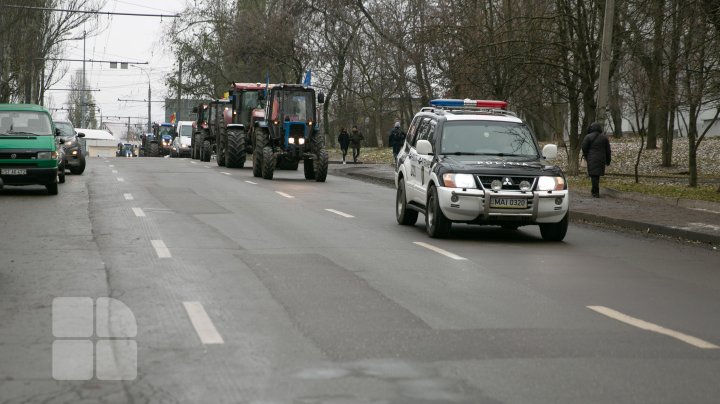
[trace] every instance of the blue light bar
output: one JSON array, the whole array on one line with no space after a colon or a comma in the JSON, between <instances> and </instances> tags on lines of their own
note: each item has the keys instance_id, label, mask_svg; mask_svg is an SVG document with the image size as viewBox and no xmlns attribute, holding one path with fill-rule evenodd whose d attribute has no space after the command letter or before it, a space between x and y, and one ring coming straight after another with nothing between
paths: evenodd
<instances>
[{"instance_id":1,"label":"blue light bar","mask_svg":"<svg viewBox=\"0 0 720 404\"><path fill-rule=\"evenodd\" d=\"M430 101L430 105L436 107L466 107L483 108L500 109L504 110L507 109L507 102L504 101L490 100L452 99L436 99Z\"/></svg>"}]
</instances>

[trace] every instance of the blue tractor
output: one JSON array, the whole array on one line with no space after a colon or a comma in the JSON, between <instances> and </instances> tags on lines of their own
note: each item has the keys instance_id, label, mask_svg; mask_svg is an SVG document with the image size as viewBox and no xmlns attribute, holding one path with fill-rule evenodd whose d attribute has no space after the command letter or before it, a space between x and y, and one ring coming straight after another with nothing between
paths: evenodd
<instances>
[{"instance_id":1,"label":"blue tractor","mask_svg":"<svg viewBox=\"0 0 720 404\"><path fill-rule=\"evenodd\" d=\"M264 119L253 124L251 137L253 142L253 176L273 179L275 169L297 170L300 161L303 161L305 178L321 182L326 181L328 166L328 156L323 135L319 132L317 104L322 105L325 97L321 92L316 96L315 90L308 86L293 84L279 84L270 88L267 96Z\"/></svg>"}]
</instances>

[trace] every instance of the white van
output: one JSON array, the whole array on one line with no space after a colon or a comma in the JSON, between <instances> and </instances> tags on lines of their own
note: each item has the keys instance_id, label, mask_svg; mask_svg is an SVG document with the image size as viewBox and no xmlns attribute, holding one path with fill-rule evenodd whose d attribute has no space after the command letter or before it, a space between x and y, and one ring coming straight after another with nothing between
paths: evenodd
<instances>
[{"instance_id":1,"label":"white van","mask_svg":"<svg viewBox=\"0 0 720 404\"><path fill-rule=\"evenodd\" d=\"M176 157L191 156L191 144L193 131L194 121L179 121L177 124L177 135L173 142L171 153L171 157Z\"/></svg>"}]
</instances>

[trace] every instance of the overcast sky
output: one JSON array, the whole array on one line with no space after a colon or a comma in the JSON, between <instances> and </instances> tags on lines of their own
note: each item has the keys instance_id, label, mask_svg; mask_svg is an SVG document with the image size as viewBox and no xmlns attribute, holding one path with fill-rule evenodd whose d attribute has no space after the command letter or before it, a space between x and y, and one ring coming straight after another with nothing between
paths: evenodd
<instances>
[{"instance_id":1,"label":"overcast sky","mask_svg":"<svg viewBox=\"0 0 720 404\"><path fill-rule=\"evenodd\" d=\"M118 99L147 100L148 82L149 77L153 100L163 100L168 94L164 78L177 63L162 39L163 29L173 24L173 18L118 16L97 16L102 31L99 35L86 38L86 59L148 62L148 65L140 65L144 70L130 67L126 70L113 69L106 63L86 63L86 84L88 88L101 90L92 94L104 118L108 116L126 116L139 117L130 122L147 122L147 102L119 102ZM184 10L185 0L108 0L102 11L154 14L176 14ZM46 97L46 107L65 107L67 91L48 91ZM63 57L70 59L83 59L83 40L69 42ZM82 62L62 62L69 68L68 72L54 88L69 88L71 75L78 69L82 69ZM164 122L164 105L160 103L152 103L152 122ZM57 118L66 117L66 111L56 111L53 115Z\"/></svg>"}]
</instances>

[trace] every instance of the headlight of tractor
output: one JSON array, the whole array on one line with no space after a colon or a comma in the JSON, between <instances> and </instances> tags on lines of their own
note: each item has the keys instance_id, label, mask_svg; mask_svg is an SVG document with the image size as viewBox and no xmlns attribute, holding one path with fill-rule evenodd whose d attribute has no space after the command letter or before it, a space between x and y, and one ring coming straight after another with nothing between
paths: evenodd
<instances>
[{"instance_id":1,"label":"headlight of tractor","mask_svg":"<svg viewBox=\"0 0 720 404\"><path fill-rule=\"evenodd\" d=\"M471 174L449 173L444 173L442 179L443 177L443 182L446 187L457 188L476 188L476 184L474 179Z\"/></svg>"},{"instance_id":2,"label":"headlight of tractor","mask_svg":"<svg viewBox=\"0 0 720 404\"><path fill-rule=\"evenodd\" d=\"M540 176L538 180L538 185L537 189L540 191L557 191L565 189L565 181L563 177Z\"/></svg>"}]
</instances>

